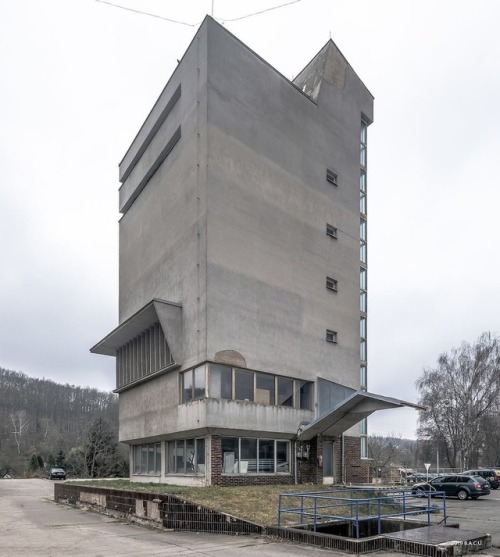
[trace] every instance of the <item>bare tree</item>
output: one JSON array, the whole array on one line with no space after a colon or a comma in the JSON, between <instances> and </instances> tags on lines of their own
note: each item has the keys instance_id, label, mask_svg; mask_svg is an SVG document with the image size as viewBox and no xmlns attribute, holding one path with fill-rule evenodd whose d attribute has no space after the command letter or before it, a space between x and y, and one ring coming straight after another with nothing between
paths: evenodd
<instances>
[{"instance_id":1,"label":"bare tree","mask_svg":"<svg viewBox=\"0 0 500 557\"><path fill-rule=\"evenodd\" d=\"M111 473L117 462L118 439L116 434L109 423L101 417L98 417L89 424L84 450L86 469L88 477L105 477Z\"/></svg>"},{"instance_id":2,"label":"bare tree","mask_svg":"<svg viewBox=\"0 0 500 557\"><path fill-rule=\"evenodd\" d=\"M493 419L500 395L500 338L485 331L472 345L464 341L459 348L438 357L437 367L423 371L423 375L416 383L420 396L419 403L428 409L420 412L419 438L434 441L437 445L444 447L445 457L451 467L467 467L477 465L485 445L487 424Z\"/></svg>"},{"instance_id":3,"label":"bare tree","mask_svg":"<svg viewBox=\"0 0 500 557\"><path fill-rule=\"evenodd\" d=\"M369 435L368 440L368 455L373 461L373 465L376 470L385 468L388 465L392 463L399 447L398 438L394 436Z\"/></svg>"},{"instance_id":4,"label":"bare tree","mask_svg":"<svg viewBox=\"0 0 500 557\"><path fill-rule=\"evenodd\" d=\"M27 414L25 410L20 410L10 414L10 417L12 425L12 432L11 432L14 436L17 447L18 454L22 453L21 452L21 442L25 434L29 428L29 420Z\"/></svg>"}]
</instances>

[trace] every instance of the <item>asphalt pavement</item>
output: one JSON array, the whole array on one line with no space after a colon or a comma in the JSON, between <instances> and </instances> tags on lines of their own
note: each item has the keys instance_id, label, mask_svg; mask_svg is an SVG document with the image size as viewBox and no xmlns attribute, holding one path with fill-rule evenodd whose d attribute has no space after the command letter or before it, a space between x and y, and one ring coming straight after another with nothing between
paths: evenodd
<instances>
[{"instance_id":1,"label":"asphalt pavement","mask_svg":"<svg viewBox=\"0 0 500 557\"><path fill-rule=\"evenodd\" d=\"M176 557L235 557L265 557L288 556L324 557L329 554L349 555L302 545L274 541L258 536L232 536L185 532L169 532L146 528L92 512L57 504L53 501L54 481L39 479L0 479L0 556L5 557L35 556L40 557L101 557L142 555ZM500 489L488 496L474 501L447 500L449 520L459 522L462 528L492 534L494 548L483 551L481 555L500 555ZM395 553L377 552L377 557L399 555Z\"/></svg>"}]
</instances>

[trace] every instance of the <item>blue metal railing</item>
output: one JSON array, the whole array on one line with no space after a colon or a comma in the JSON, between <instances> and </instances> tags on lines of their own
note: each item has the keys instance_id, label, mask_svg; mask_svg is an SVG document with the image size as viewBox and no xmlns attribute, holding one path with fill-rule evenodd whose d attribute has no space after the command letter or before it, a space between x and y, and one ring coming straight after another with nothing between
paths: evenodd
<instances>
[{"instance_id":1,"label":"blue metal railing","mask_svg":"<svg viewBox=\"0 0 500 557\"><path fill-rule=\"evenodd\" d=\"M431 491L420 491L417 495L408 490L384 490L383 494L374 495L374 490L369 488L345 488L328 491L279 494L278 524L279 528L286 520L286 526L298 525L303 526L312 526L312 530L316 532L319 525L331 525L336 522L346 522L354 527L357 540L360 536L360 526L363 522L377 520L378 534L382 534L382 519L401 517L405 519L412 516L427 514L427 525L431 525L431 514L442 511L444 516L444 521L446 525L446 500L443 492ZM437 496L441 498L442 504L438 504L430 499ZM291 506L285 507L286 501L290 501ZM291 521L291 517L297 517L297 521ZM290 500L295 497L295 501Z\"/></svg>"}]
</instances>

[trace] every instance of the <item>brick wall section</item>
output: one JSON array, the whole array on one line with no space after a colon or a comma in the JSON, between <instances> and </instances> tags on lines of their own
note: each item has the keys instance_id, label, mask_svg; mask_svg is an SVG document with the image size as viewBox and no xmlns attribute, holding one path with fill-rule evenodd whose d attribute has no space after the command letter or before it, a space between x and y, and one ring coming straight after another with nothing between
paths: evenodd
<instances>
[{"instance_id":1,"label":"brick wall section","mask_svg":"<svg viewBox=\"0 0 500 557\"><path fill-rule=\"evenodd\" d=\"M345 477L346 483L351 483L355 484L364 483L369 483L370 479L370 460L360 458L360 438L344 436L344 458L346 470L345 471Z\"/></svg>"},{"instance_id":2,"label":"brick wall section","mask_svg":"<svg viewBox=\"0 0 500 557\"><path fill-rule=\"evenodd\" d=\"M309 444L309 459L298 459L297 462L298 467L297 480L298 484L319 484L323 483L323 470L318 462L318 458L322 453L322 440L320 437L316 437L306 443Z\"/></svg>"}]
</instances>

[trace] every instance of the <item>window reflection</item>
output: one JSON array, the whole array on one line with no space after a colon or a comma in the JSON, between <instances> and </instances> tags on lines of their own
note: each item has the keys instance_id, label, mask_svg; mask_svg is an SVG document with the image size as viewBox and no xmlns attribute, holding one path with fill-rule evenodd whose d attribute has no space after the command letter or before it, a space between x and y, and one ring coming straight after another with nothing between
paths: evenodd
<instances>
[{"instance_id":1,"label":"window reflection","mask_svg":"<svg viewBox=\"0 0 500 557\"><path fill-rule=\"evenodd\" d=\"M254 376L253 372L243 371L245 370L235 369L235 400L241 400L254 401Z\"/></svg>"}]
</instances>

